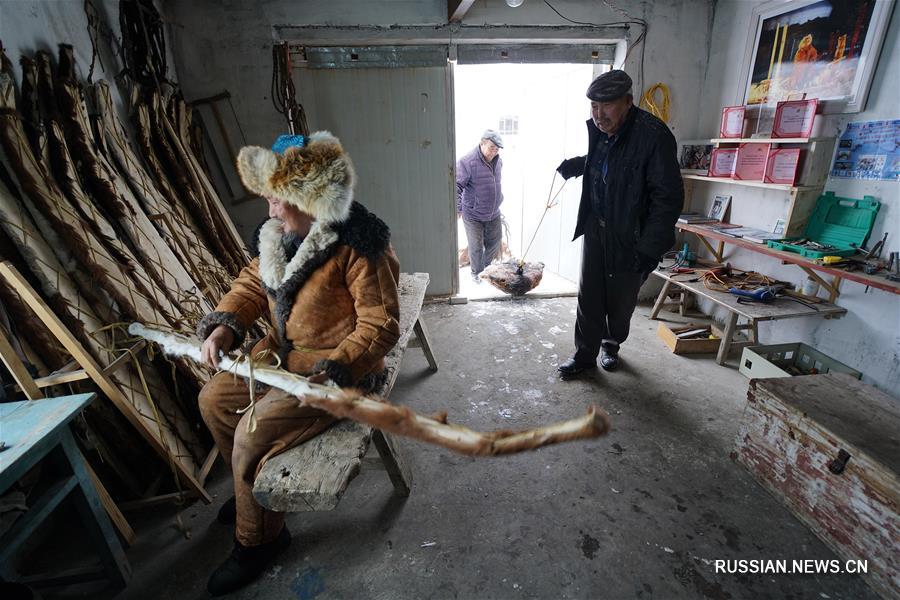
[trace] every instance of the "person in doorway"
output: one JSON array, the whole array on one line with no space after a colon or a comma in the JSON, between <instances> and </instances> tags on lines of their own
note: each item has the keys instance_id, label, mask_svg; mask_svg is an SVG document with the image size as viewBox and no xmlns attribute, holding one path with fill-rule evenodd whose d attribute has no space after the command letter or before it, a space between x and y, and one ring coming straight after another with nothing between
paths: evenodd
<instances>
[{"instance_id":1,"label":"person in doorway","mask_svg":"<svg viewBox=\"0 0 900 600\"><path fill-rule=\"evenodd\" d=\"M488 129L483 133L479 145L457 162L456 180L457 196L457 215L462 218L468 243L468 249L472 278L475 283L480 283L479 273L497 257L501 248L502 226L500 208L503 198L501 187L501 177L502 161L498 153L503 147L503 140L496 131Z\"/></svg>"},{"instance_id":2,"label":"person in doorway","mask_svg":"<svg viewBox=\"0 0 900 600\"><path fill-rule=\"evenodd\" d=\"M352 386L367 391L379 388L386 378L384 358L399 339L399 263L391 247L389 227L353 199L354 173L350 160L337 139L327 132L316 132L305 147L291 146L281 154L257 147L244 147L238 156L238 169L246 188L267 199L270 217L259 230L258 254L240 274L215 309L198 323L197 334L204 341L201 352L205 364L217 369L221 352L238 347L258 317L265 315L272 326L267 336L254 346L250 355L261 361L264 355L280 358L281 367L320 383L329 379L339 386ZM336 420L326 412L302 405L296 397L277 389L257 389L255 402L251 402L247 382L223 371L206 383L199 395L200 412L234 478L235 497L225 503L218 513L219 522L236 524L233 553L211 574L207 590L214 596L226 594L255 580L291 541L282 514L261 508L252 495L254 480L266 460L323 432Z\"/></svg>"},{"instance_id":3,"label":"person in doorway","mask_svg":"<svg viewBox=\"0 0 900 600\"><path fill-rule=\"evenodd\" d=\"M557 367L562 376L572 376L596 367L598 354L602 368L611 371L618 367L620 346L626 340L640 287L675 241L675 225L683 203L683 186L676 155L676 141L666 124L651 114L633 105L632 80L623 70L613 70L596 77L587 90L592 116L587 122L589 140L588 155L562 161L557 170L565 179L583 175L582 192L574 238L584 235L575 331L575 354Z\"/></svg>"}]
</instances>

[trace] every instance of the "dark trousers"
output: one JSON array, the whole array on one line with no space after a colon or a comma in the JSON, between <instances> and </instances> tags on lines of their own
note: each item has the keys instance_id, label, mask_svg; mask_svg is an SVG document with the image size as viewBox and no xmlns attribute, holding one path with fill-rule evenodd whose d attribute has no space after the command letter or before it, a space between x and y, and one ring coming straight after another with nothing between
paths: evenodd
<instances>
[{"instance_id":1,"label":"dark trousers","mask_svg":"<svg viewBox=\"0 0 900 600\"><path fill-rule=\"evenodd\" d=\"M636 305L639 289L647 277L641 273L609 273L604 250L605 236L610 234L599 219L590 214L585 227L575 333L574 337L576 349L575 360L581 363L595 363L601 348L615 354L619 347L628 337L631 318Z\"/></svg>"},{"instance_id":2,"label":"dark trousers","mask_svg":"<svg viewBox=\"0 0 900 600\"><path fill-rule=\"evenodd\" d=\"M499 255L502 237L502 221L500 216L494 219L486 222L463 218L464 226L468 243L468 251L472 273L477 275L495 258Z\"/></svg>"}]
</instances>

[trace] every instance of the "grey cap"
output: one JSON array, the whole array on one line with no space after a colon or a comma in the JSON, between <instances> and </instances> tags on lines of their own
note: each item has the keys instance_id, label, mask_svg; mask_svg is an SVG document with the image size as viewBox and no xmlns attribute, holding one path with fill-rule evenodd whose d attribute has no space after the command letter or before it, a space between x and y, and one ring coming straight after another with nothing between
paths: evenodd
<instances>
[{"instance_id":1,"label":"grey cap","mask_svg":"<svg viewBox=\"0 0 900 600\"><path fill-rule=\"evenodd\" d=\"M503 142L502 138L499 133L492 129L488 129L484 131L481 137L482 140L488 140L492 142L499 148L503 148Z\"/></svg>"},{"instance_id":2,"label":"grey cap","mask_svg":"<svg viewBox=\"0 0 900 600\"><path fill-rule=\"evenodd\" d=\"M590 84L586 94L589 99L596 102L606 102L616 100L630 93L632 89L632 80L628 74L621 70L611 70L596 77Z\"/></svg>"}]
</instances>

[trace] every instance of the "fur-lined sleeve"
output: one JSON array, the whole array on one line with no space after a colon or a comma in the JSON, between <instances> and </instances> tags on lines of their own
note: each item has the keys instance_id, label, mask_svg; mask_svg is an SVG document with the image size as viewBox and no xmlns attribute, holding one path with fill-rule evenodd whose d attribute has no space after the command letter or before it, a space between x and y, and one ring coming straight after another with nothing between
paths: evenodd
<instances>
[{"instance_id":1,"label":"fur-lined sleeve","mask_svg":"<svg viewBox=\"0 0 900 600\"><path fill-rule=\"evenodd\" d=\"M329 358L329 362L346 370L346 377L338 377L353 382L360 381L392 349L399 339L399 296L397 285L399 278L399 263L392 249L388 248L385 252L375 257L367 258L353 251L348 264L346 278L350 292L353 297L357 320L355 330L338 345Z\"/></svg>"},{"instance_id":2,"label":"fur-lined sleeve","mask_svg":"<svg viewBox=\"0 0 900 600\"><path fill-rule=\"evenodd\" d=\"M240 273L232 283L230 291L221 299L214 311L203 318L198 325L197 331L199 339L205 339L217 325L222 324L231 328L235 334L234 348L242 344L247 331L268 307L268 301L259 276L259 257L252 260Z\"/></svg>"}]
</instances>

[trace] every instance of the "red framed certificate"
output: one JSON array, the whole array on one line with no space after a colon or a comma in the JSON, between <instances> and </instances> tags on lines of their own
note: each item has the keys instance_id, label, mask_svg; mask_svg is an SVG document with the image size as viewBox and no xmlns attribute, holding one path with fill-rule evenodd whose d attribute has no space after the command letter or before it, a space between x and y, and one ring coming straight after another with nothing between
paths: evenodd
<instances>
[{"instance_id":1,"label":"red framed certificate","mask_svg":"<svg viewBox=\"0 0 900 600\"><path fill-rule=\"evenodd\" d=\"M743 134L745 113L745 106L740 106L724 107L722 111L722 116L720 126L720 138L741 138Z\"/></svg>"},{"instance_id":2,"label":"red framed certificate","mask_svg":"<svg viewBox=\"0 0 900 600\"><path fill-rule=\"evenodd\" d=\"M768 157L771 144L755 143L741 143L738 148L734 166L733 178L738 180L753 181L762 181L764 177Z\"/></svg>"},{"instance_id":3,"label":"red framed certificate","mask_svg":"<svg viewBox=\"0 0 900 600\"><path fill-rule=\"evenodd\" d=\"M807 100L799 100L778 102L775 113L772 134L772 138L808 138L812 131L818 102L817 98Z\"/></svg>"},{"instance_id":4,"label":"red framed certificate","mask_svg":"<svg viewBox=\"0 0 900 600\"><path fill-rule=\"evenodd\" d=\"M765 170L764 182L768 183L794 185L801 152L801 148L772 148L769 152Z\"/></svg>"},{"instance_id":5,"label":"red framed certificate","mask_svg":"<svg viewBox=\"0 0 900 600\"><path fill-rule=\"evenodd\" d=\"M736 157L738 150L735 148L715 148L712 152L708 174L711 177L723 177L730 178L733 172Z\"/></svg>"}]
</instances>

